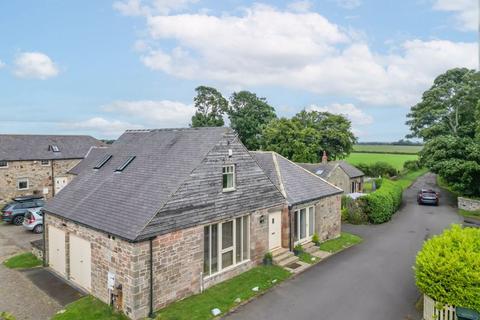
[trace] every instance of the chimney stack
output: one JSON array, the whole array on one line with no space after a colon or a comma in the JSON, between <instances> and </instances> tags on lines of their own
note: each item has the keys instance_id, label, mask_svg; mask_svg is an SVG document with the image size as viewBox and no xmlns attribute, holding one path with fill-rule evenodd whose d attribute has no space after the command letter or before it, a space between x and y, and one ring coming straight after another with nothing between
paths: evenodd
<instances>
[{"instance_id":1,"label":"chimney stack","mask_svg":"<svg viewBox=\"0 0 480 320\"><path fill-rule=\"evenodd\" d=\"M322 164L327 164L328 162L328 157L326 151L323 151L322 162Z\"/></svg>"}]
</instances>

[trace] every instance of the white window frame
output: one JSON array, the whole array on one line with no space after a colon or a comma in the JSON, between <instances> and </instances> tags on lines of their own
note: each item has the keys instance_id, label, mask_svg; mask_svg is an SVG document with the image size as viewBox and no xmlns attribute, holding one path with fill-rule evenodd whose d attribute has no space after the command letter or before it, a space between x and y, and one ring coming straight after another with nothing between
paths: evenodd
<instances>
[{"instance_id":1,"label":"white window frame","mask_svg":"<svg viewBox=\"0 0 480 320\"><path fill-rule=\"evenodd\" d=\"M21 178L17 179L17 190L28 190L30 186L29 183L29 179L27 178ZM27 183L27 187L25 188L20 188L20 184L21 182L25 182Z\"/></svg>"},{"instance_id":2,"label":"white window frame","mask_svg":"<svg viewBox=\"0 0 480 320\"><path fill-rule=\"evenodd\" d=\"M224 165L222 168L222 188L223 192L227 192L236 190L236 171L235 164L227 164L229 165ZM232 179L232 183L233 185L234 186L225 188L223 185L224 176L227 174L232 174L233 178ZM229 171L227 170L231 168L231 172L225 172L223 171L225 170Z\"/></svg>"},{"instance_id":3,"label":"white window frame","mask_svg":"<svg viewBox=\"0 0 480 320\"><path fill-rule=\"evenodd\" d=\"M4 160L0 160L0 164L1 162L5 162L6 165L4 166L0 166L0 169L6 169L10 166L9 165L8 161Z\"/></svg>"},{"instance_id":4,"label":"white window frame","mask_svg":"<svg viewBox=\"0 0 480 320\"><path fill-rule=\"evenodd\" d=\"M208 248L210 261L208 262L209 271L204 273L204 277L207 278L237 267L237 266L250 261L250 215L244 215L246 216L237 217L233 219L213 224L207 225L204 227L209 227L209 244ZM229 222L232 222L233 232L232 234L233 238L232 246L224 249L222 247L222 225ZM217 270L212 274L212 264L211 260L212 256L212 225L217 225ZM240 239L241 244L240 247L240 261L237 261L237 255L236 230L237 218L241 218L240 223L241 236ZM222 265L223 261L222 254L232 251L233 256L232 265L224 268ZM244 244L244 235L246 232L248 250L246 250L247 257L243 256L245 251ZM247 219L247 229L244 233L244 219Z\"/></svg>"},{"instance_id":5,"label":"white window frame","mask_svg":"<svg viewBox=\"0 0 480 320\"><path fill-rule=\"evenodd\" d=\"M40 160L41 165L44 166L49 166L50 164L50 160ZM45 162L47 163L44 163Z\"/></svg>"},{"instance_id":6,"label":"white window frame","mask_svg":"<svg viewBox=\"0 0 480 320\"><path fill-rule=\"evenodd\" d=\"M294 211L294 220L296 215L297 219L297 234L298 238L295 242L295 245L304 243L310 241L315 233L316 219L315 205L309 205L311 206L307 206L299 208ZM306 229L305 231L306 237L304 238L300 238L301 232L300 215L300 211L303 210L304 208L306 213L305 216L305 220L306 218L305 225ZM313 223L313 233L309 235L310 231L310 220L309 215L313 215L312 221ZM294 222L293 227L295 227L295 223Z\"/></svg>"}]
</instances>

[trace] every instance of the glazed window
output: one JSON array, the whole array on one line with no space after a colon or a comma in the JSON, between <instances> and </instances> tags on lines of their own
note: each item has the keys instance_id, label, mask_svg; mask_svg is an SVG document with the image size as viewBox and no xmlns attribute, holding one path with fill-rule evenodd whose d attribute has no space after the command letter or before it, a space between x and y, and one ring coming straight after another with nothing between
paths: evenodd
<instances>
[{"instance_id":1,"label":"glazed window","mask_svg":"<svg viewBox=\"0 0 480 320\"><path fill-rule=\"evenodd\" d=\"M44 166L49 166L50 165L50 161L48 160L41 160L41 165Z\"/></svg>"},{"instance_id":2,"label":"glazed window","mask_svg":"<svg viewBox=\"0 0 480 320\"><path fill-rule=\"evenodd\" d=\"M20 190L25 190L29 189L29 183L28 179L24 178L22 178L17 180L17 189Z\"/></svg>"},{"instance_id":3,"label":"glazed window","mask_svg":"<svg viewBox=\"0 0 480 320\"><path fill-rule=\"evenodd\" d=\"M235 190L235 165L228 165L223 167L223 191L230 191Z\"/></svg>"},{"instance_id":4,"label":"glazed window","mask_svg":"<svg viewBox=\"0 0 480 320\"><path fill-rule=\"evenodd\" d=\"M8 168L8 162L5 160L0 160L0 168Z\"/></svg>"},{"instance_id":5,"label":"glazed window","mask_svg":"<svg viewBox=\"0 0 480 320\"><path fill-rule=\"evenodd\" d=\"M206 276L214 274L226 268L231 267L249 259L249 252L248 248L249 240L249 227L250 223L248 215L225 222L211 225L204 227L204 273Z\"/></svg>"}]
</instances>

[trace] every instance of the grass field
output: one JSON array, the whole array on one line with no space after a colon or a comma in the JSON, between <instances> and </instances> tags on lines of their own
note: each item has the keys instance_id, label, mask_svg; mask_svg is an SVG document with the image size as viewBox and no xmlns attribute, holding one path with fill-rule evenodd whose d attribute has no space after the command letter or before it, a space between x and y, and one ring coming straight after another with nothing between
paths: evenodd
<instances>
[{"instance_id":1,"label":"grass field","mask_svg":"<svg viewBox=\"0 0 480 320\"><path fill-rule=\"evenodd\" d=\"M418 155L400 154L396 154L374 153L351 153L350 156L345 159L347 162L353 165L357 165L362 163L369 164L375 163L381 161L389 163L397 169L399 170L403 169L403 165L405 161L412 160L418 160Z\"/></svg>"},{"instance_id":2,"label":"grass field","mask_svg":"<svg viewBox=\"0 0 480 320\"><path fill-rule=\"evenodd\" d=\"M359 152L382 153L389 153L410 154L416 154L422 150L423 146L414 146L394 145L360 145L354 145L354 152Z\"/></svg>"}]
</instances>

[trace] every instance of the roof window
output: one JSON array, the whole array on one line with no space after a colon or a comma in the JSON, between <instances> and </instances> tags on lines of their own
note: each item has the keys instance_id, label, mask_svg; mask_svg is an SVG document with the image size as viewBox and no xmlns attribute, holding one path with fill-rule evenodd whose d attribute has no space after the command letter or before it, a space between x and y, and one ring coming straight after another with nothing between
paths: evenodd
<instances>
[{"instance_id":1,"label":"roof window","mask_svg":"<svg viewBox=\"0 0 480 320\"><path fill-rule=\"evenodd\" d=\"M58 146L56 145L50 145L50 150L54 152L60 152L60 150Z\"/></svg>"},{"instance_id":2,"label":"roof window","mask_svg":"<svg viewBox=\"0 0 480 320\"><path fill-rule=\"evenodd\" d=\"M117 172L122 172L135 158L135 156L130 156L122 165L115 170Z\"/></svg>"},{"instance_id":3,"label":"roof window","mask_svg":"<svg viewBox=\"0 0 480 320\"><path fill-rule=\"evenodd\" d=\"M112 157L112 155L105 155L94 167L94 169L99 169L105 165Z\"/></svg>"}]
</instances>

